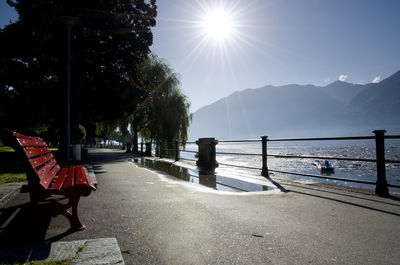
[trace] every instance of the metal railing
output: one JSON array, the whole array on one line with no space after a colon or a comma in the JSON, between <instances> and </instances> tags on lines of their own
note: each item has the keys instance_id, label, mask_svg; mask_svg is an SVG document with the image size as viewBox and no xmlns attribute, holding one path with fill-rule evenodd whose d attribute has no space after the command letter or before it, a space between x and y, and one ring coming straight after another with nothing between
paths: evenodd
<instances>
[{"instance_id":1,"label":"metal railing","mask_svg":"<svg viewBox=\"0 0 400 265\"><path fill-rule=\"evenodd\" d=\"M260 154L239 153L221 152L216 152L216 154L241 155L255 155L262 156L262 168L252 168L261 170L261 174L264 176L268 176L269 172L271 172L317 178L358 183L365 184L376 185L375 192L381 196L388 196L389 194L388 187L400 188L400 185L398 185L387 183L386 176L386 164L393 163L400 164L400 161L392 160L385 160L385 139L400 139L400 135L384 136L385 130L378 130L374 132L375 136L340 137L308 138L297 138L275 139L270 139L266 136L262 136L260 140L236 140L218 141L228 143L249 142L257 141L262 143L262 153ZM268 168L267 157L301 159L324 159L348 161L367 162L376 163L377 173L377 182L352 179L342 178L297 172L288 171ZM296 155L290 155L268 154L267 151L267 142L307 141L331 141L354 140L371 140L375 140L376 159L353 158L345 157L318 156ZM242 166L227 164L223 164L227 166L233 166L245 168L251 168Z\"/></svg>"},{"instance_id":2,"label":"metal railing","mask_svg":"<svg viewBox=\"0 0 400 265\"><path fill-rule=\"evenodd\" d=\"M394 160L389 160L385 159L385 139L400 139L400 135L384 135L385 130L375 130L373 136L339 137L305 138L294 138L270 139L266 136L261 136L261 139L227 140L220 140L215 143L261 143L261 153L222 152L214 152L212 159L216 160L215 155L250 156L257 156L262 157L262 162L261 167L256 167L230 164L226 163L219 163L219 165L255 170L260 170L263 177L268 177L270 172L308 177L358 183L363 184L376 185L375 192L381 196L388 196L389 192L388 187L396 188L400 188L400 185L387 183L386 176L386 164L400 164L400 161ZM361 180L336 177L325 175L319 175L268 168L268 157L291 159L316 159L327 160L350 161L376 163L376 168L377 178L376 182ZM307 155L285 155L268 153L268 142L285 142L324 141L348 141L351 140L375 140L376 159L364 158L342 157L327 156ZM161 159L166 154L173 155L176 161L181 160L194 161L198 162L198 160L185 158L180 158L180 153L183 152L198 154L200 150L196 151L182 149L178 146L184 146L187 144L200 144L197 142L181 142L175 141L175 149L163 149L163 143L159 142L159 155Z\"/></svg>"}]
</instances>

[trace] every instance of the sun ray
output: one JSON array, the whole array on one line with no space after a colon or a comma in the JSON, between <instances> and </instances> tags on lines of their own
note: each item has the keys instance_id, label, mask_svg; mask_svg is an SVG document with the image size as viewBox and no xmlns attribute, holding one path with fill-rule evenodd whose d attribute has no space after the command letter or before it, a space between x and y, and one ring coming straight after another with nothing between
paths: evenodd
<instances>
[{"instance_id":1,"label":"sun ray","mask_svg":"<svg viewBox=\"0 0 400 265\"><path fill-rule=\"evenodd\" d=\"M253 19L255 14L259 12L258 5L259 0L240 1L238 0L198 0L194 1L184 1L180 7L182 16L172 17L162 17L158 19L166 24L161 30L177 31L178 42L184 53L175 66L179 69L183 68L186 70L193 67L197 63L204 65L204 63L208 64L208 70L199 74L204 75L203 81L204 85L217 80L221 82L221 92L228 96L233 89L232 84L237 84L241 82L240 73L234 71L236 64L242 65L246 72L255 62L250 62L247 56L248 52L257 53L267 60L270 60L272 64L279 63L279 58L275 58L269 50L274 49L281 48L264 41L256 35L260 28L268 28L268 24L263 24Z\"/></svg>"}]
</instances>

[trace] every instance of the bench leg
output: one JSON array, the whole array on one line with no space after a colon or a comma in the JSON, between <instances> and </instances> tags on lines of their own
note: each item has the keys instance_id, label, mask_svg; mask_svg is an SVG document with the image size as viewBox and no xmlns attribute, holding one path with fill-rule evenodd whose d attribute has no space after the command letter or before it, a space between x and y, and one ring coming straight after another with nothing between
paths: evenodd
<instances>
[{"instance_id":1,"label":"bench leg","mask_svg":"<svg viewBox=\"0 0 400 265\"><path fill-rule=\"evenodd\" d=\"M68 204L63 204L58 202L54 202L52 203L50 212L53 217L54 217L60 214L64 215L69 221L70 225L70 230L74 231L78 231L83 230L86 228L81 222L79 219L78 214L77 208L81 195L79 194L73 194L69 195L66 196L69 200ZM72 208L71 209L72 213L66 209Z\"/></svg>"},{"instance_id":2,"label":"bench leg","mask_svg":"<svg viewBox=\"0 0 400 265\"><path fill-rule=\"evenodd\" d=\"M67 217L70 223L70 230L77 231L84 230L86 227L82 224L80 220L79 220L77 207L80 199L81 195L79 195L73 194L73 195L69 197L70 201L67 206L71 205L72 215L69 211L65 210L69 208L70 207L66 207L62 213L63 215Z\"/></svg>"}]
</instances>

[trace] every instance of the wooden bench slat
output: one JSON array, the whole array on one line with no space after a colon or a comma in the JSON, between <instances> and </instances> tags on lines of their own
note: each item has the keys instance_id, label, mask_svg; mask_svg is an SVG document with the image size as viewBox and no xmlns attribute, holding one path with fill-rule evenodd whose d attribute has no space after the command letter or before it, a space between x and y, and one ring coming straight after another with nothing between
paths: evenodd
<instances>
[{"instance_id":1,"label":"wooden bench slat","mask_svg":"<svg viewBox=\"0 0 400 265\"><path fill-rule=\"evenodd\" d=\"M53 157L52 153L49 153L49 154L39 157L32 159L29 161L32 166L32 167L37 168L42 165L54 158Z\"/></svg>"},{"instance_id":2,"label":"wooden bench slat","mask_svg":"<svg viewBox=\"0 0 400 265\"><path fill-rule=\"evenodd\" d=\"M74 183L74 174L75 168L72 166L70 166L67 173L67 177L64 183L63 188L64 189L69 189L73 187Z\"/></svg>"},{"instance_id":3,"label":"wooden bench slat","mask_svg":"<svg viewBox=\"0 0 400 265\"><path fill-rule=\"evenodd\" d=\"M62 168L59 175L58 176L56 180L50 188L52 190L60 190L65 180L66 175L67 171L67 168Z\"/></svg>"},{"instance_id":4,"label":"wooden bench slat","mask_svg":"<svg viewBox=\"0 0 400 265\"><path fill-rule=\"evenodd\" d=\"M87 168L85 168L81 166L76 166L75 170L76 186L81 187L88 188L94 190L96 190L96 188L93 183L86 169Z\"/></svg>"},{"instance_id":5,"label":"wooden bench slat","mask_svg":"<svg viewBox=\"0 0 400 265\"><path fill-rule=\"evenodd\" d=\"M88 184L82 168L81 166L76 166L75 169L75 173L76 185L79 186L88 186Z\"/></svg>"},{"instance_id":6,"label":"wooden bench slat","mask_svg":"<svg viewBox=\"0 0 400 265\"><path fill-rule=\"evenodd\" d=\"M60 169L60 167L61 166L57 165L56 166L52 168L50 172L44 177L41 179L40 184L46 189L47 189Z\"/></svg>"},{"instance_id":7,"label":"wooden bench slat","mask_svg":"<svg viewBox=\"0 0 400 265\"><path fill-rule=\"evenodd\" d=\"M87 182L90 187L94 190L96 190L96 187L93 182L89 175L89 174L86 168L84 167L82 167L83 170L85 175L86 175Z\"/></svg>"},{"instance_id":8,"label":"wooden bench slat","mask_svg":"<svg viewBox=\"0 0 400 265\"><path fill-rule=\"evenodd\" d=\"M47 147L47 144L40 138L17 138L17 140L22 147Z\"/></svg>"},{"instance_id":9,"label":"wooden bench slat","mask_svg":"<svg viewBox=\"0 0 400 265\"><path fill-rule=\"evenodd\" d=\"M47 175L52 168L56 165L57 165L57 163L55 159L54 158L52 159L42 167L38 170L37 169L37 174L39 177L41 179Z\"/></svg>"},{"instance_id":10,"label":"wooden bench slat","mask_svg":"<svg viewBox=\"0 0 400 265\"><path fill-rule=\"evenodd\" d=\"M25 148L24 151L28 158L29 156L29 158L33 157L49 153L51 152L49 148Z\"/></svg>"},{"instance_id":11,"label":"wooden bench slat","mask_svg":"<svg viewBox=\"0 0 400 265\"><path fill-rule=\"evenodd\" d=\"M6 129L6 131L7 131L13 135L11 136L14 136L16 138L23 138L27 139L38 138L42 139L39 137L25 135L15 132L11 131Z\"/></svg>"}]
</instances>

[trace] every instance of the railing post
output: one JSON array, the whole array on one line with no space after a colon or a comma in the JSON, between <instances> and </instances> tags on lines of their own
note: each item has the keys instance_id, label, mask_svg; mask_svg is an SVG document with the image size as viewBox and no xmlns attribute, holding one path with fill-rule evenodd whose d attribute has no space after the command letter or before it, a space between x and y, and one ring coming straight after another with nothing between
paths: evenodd
<instances>
[{"instance_id":1,"label":"railing post","mask_svg":"<svg viewBox=\"0 0 400 265\"><path fill-rule=\"evenodd\" d=\"M198 146L198 160L196 164L198 167L200 172L204 173L205 174L212 174L215 172L215 168L218 167L218 163L216 160L216 144L219 142L213 138L200 138L196 143Z\"/></svg>"},{"instance_id":2,"label":"railing post","mask_svg":"<svg viewBox=\"0 0 400 265\"><path fill-rule=\"evenodd\" d=\"M261 136L262 142L262 176L267 177L268 177L269 173L268 175L267 158L267 140L268 136Z\"/></svg>"},{"instance_id":3,"label":"railing post","mask_svg":"<svg viewBox=\"0 0 400 265\"><path fill-rule=\"evenodd\" d=\"M385 158L385 149L384 136L385 130L376 130L372 132L375 134L376 149L377 171L377 179L375 193L380 196L384 197L388 197L390 195L389 194L386 177Z\"/></svg>"},{"instance_id":4,"label":"railing post","mask_svg":"<svg viewBox=\"0 0 400 265\"><path fill-rule=\"evenodd\" d=\"M141 152L143 155L143 142L141 142Z\"/></svg>"},{"instance_id":5,"label":"railing post","mask_svg":"<svg viewBox=\"0 0 400 265\"><path fill-rule=\"evenodd\" d=\"M179 159L179 143L177 139L175 142L175 161L178 161Z\"/></svg>"}]
</instances>

